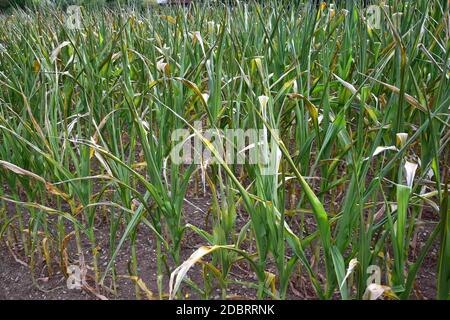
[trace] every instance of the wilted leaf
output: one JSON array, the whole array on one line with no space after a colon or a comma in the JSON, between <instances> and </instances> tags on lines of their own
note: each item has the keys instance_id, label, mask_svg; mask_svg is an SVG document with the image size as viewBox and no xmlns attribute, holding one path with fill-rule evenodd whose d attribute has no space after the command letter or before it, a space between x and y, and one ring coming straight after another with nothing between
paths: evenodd
<instances>
[{"instance_id":1,"label":"wilted leaf","mask_svg":"<svg viewBox=\"0 0 450 320\"><path fill-rule=\"evenodd\" d=\"M2 166L6 169L11 171L15 173L23 176L27 176L35 179L44 183L46 182L43 178L27 170L21 168L11 163L1 160L0 161L0 166Z\"/></svg>"},{"instance_id":2,"label":"wilted leaf","mask_svg":"<svg viewBox=\"0 0 450 320\"><path fill-rule=\"evenodd\" d=\"M363 296L363 300L376 300L386 294L387 294L392 291L390 287L372 283L367 287L365 292Z\"/></svg>"},{"instance_id":3,"label":"wilted leaf","mask_svg":"<svg viewBox=\"0 0 450 320\"><path fill-rule=\"evenodd\" d=\"M70 44L70 42L68 41L64 41L53 50L51 55L50 58L50 62L53 63L55 62L58 56L62 49L63 48Z\"/></svg>"},{"instance_id":4,"label":"wilted leaf","mask_svg":"<svg viewBox=\"0 0 450 320\"><path fill-rule=\"evenodd\" d=\"M378 146L375 150L373 154L372 153L372 157L375 157L377 155L388 150L397 151L399 150L394 146ZM369 160L371 157L368 157L363 160Z\"/></svg>"},{"instance_id":5,"label":"wilted leaf","mask_svg":"<svg viewBox=\"0 0 450 320\"><path fill-rule=\"evenodd\" d=\"M359 263L357 259L355 258L349 262L349 265L345 276L340 285L340 288L342 288L342 287L349 276L351 275L358 264Z\"/></svg>"},{"instance_id":6,"label":"wilted leaf","mask_svg":"<svg viewBox=\"0 0 450 320\"><path fill-rule=\"evenodd\" d=\"M406 161L404 166L406 173L406 177L407 185L408 187L412 187L416 171L418 167L419 166L415 163L410 162Z\"/></svg>"},{"instance_id":7,"label":"wilted leaf","mask_svg":"<svg viewBox=\"0 0 450 320\"><path fill-rule=\"evenodd\" d=\"M223 248L227 248L230 246L220 246L216 245L214 246L203 246L198 249L184 262L172 272L170 277L169 284L169 295L170 299L173 299L177 292L182 282L190 268L196 263L200 261L202 257L216 250Z\"/></svg>"}]
</instances>

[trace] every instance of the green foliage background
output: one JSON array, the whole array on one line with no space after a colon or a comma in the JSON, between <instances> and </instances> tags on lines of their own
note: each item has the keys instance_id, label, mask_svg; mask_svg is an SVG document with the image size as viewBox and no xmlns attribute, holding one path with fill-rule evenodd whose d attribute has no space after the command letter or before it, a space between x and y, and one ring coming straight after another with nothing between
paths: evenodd
<instances>
[{"instance_id":1,"label":"green foliage background","mask_svg":"<svg viewBox=\"0 0 450 320\"><path fill-rule=\"evenodd\" d=\"M48 2L60 5L68 5L75 4L89 6L101 5L110 4L127 4L140 5L148 3L156 2L156 0L96 0L0 0L0 8L7 8L12 6L16 6L23 7L36 5L41 4Z\"/></svg>"}]
</instances>

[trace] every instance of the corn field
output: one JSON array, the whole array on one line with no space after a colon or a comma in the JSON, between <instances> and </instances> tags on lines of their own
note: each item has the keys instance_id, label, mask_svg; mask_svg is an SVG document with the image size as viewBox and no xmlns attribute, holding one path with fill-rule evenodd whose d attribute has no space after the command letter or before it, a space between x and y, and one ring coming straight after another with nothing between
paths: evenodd
<instances>
[{"instance_id":1,"label":"corn field","mask_svg":"<svg viewBox=\"0 0 450 320\"><path fill-rule=\"evenodd\" d=\"M77 287L96 299L120 299L123 286L131 286L133 299L450 299L450 247L449 182L450 31L449 2L440 0L388 1L366 7L356 0L316 5L283 1L221 3L204 1L184 6L118 7L80 8L79 25L74 29L65 7L50 5L7 11L0 16L0 248L13 262L26 267L34 287L44 290L43 277L71 281L77 269L83 281ZM275 172L264 174L261 164L228 162L205 131L258 129L264 133L261 142L274 145ZM178 130L188 131L185 146L195 140L214 160L179 164L171 156L179 143L172 134ZM256 147L231 144L233 152L242 153ZM224 136L219 133L214 140L223 142Z\"/></svg>"}]
</instances>

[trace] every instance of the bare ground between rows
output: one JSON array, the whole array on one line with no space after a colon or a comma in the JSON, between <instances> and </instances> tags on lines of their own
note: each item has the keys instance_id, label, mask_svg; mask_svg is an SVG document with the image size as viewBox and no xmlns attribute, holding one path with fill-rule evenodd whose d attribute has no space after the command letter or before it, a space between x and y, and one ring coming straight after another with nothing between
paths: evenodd
<instances>
[{"instance_id":1,"label":"bare ground between rows","mask_svg":"<svg viewBox=\"0 0 450 320\"><path fill-rule=\"evenodd\" d=\"M38 286L33 284L30 269L27 264L20 244L7 246L4 241L0 241L0 299L65 300L81 300L96 299L100 297L87 290L68 289L66 277L61 273L56 255L53 263L53 274L49 275L44 258L40 257L35 269L35 278ZM136 244L136 254L138 258L138 275L144 282L150 291L157 297L157 282L156 257L154 236L148 228L141 224L138 230ZM105 288L99 287L94 292L109 299L136 299L135 284L129 277L131 267L130 244L128 240L118 254L116 260L117 280L116 295L110 292L111 277L106 277ZM435 243L426 258L417 278L413 295L414 299L433 299L436 294L436 278L437 260L439 244ZM205 197L189 197L190 204L185 205L183 215L185 223L189 223L210 232L211 221L208 212L211 202L210 196ZM301 276L293 277L288 290L287 299L315 299L316 297L307 276L302 272ZM100 244L99 263L100 271L104 270L109 260L108 240L109 236L109 225L105 223L98 223L96 230L96 241ZM181 261L185 260L197 249L203 245L207 245L203 239L192 231L186 231L181 248ZM239 281L256 283L255 275L246 263L242 262L233 267L230 278ZM232 299L256 299L256 290L240 285L233 285L227 288L228 297ZM201 268L197 263L188 273L189 278L199 286L203 288L203 280ZM426 241L433 228L433 224L425 224L417 234L418 249ZM84 258L89 269L88 274L92 275L91 253L89 241L83 238ZM182 294L185 299L197 299L201 297L187 285L182 285ZM79 262L76 252L75 240L71 239L68 246L70 261L75 264ZM249 219L245 212L239 212L236 223L238 231ZM221 299L220 290L217 286L211 295L212 299ZM164 292L168 293L169 277L163 278ZM307 217L307 224L313 229L315 224L312 218ZM276 273L273 263L269 261L267 270ZM417 249L410 254L410 260L414 261L419 250ZM169 257L169 264L173 271L175 266L173 262ZM247 244L246 250L251 252L255 248ZM125 229L122 225L117 241ZM92 288L96 287L92 281L88 281ZM146 299L145 294L141 290L141 298ZM306 254L311 258L311 253L307 249ZM67 232L71 232L71 226L67 226ZM324 281L323 272L319 280ZM323 270L323 266L319 264L319 270ZM340 295L336 294L334 298L338 299Z\"/></svg>"}]
</instances>

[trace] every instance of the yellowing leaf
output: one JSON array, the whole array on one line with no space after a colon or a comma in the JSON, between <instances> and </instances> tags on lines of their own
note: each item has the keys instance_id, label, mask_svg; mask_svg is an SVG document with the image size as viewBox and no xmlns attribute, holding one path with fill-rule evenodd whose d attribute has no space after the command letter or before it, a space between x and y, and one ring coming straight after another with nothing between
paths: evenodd
<instances>
[{"instance_id":1,"label":"yellowing leaf","mask_svg":"<svg viewBox=\"0 0 450 320\"><path fill-rule=\"evenodd\" d=\"M43 239L42 243L44 254L45 259L48 267L49 267L49 273L51 276L51 268L50 270L51 264L51 258L48 243L48 239L47 237Z\"/></svg>"},{"instance_id":2,"label":"yellowing leaf","mask_svg":"<svg viewBox=\"0 0 450 320\"><path fill-rule=\"evenodd\" d=\"M156 298L151 290L148 289L148 288L142 279L137 277L138 276L129 276L128 278L130 279L138 285L140 289L144 292L149 300L156 300Z\"/></svg>"},{"instance_id":3,"label":"yellowing leaf","mask_svg":"<svg viewBox=\"0 0 450 320\"><path fill-rule=\"evenodd\" d=\"M38 74L41 68L40 62L38 60L34 60L33 67L34 73L37 74Z\"/></svg>"},{"instance_id":4,"label":"yellowing leaf","mask_svg":"<svg viewBox=\"0 0 450 320\"><path fill-rule=\"evenodd\" d=\"M397 133L396 136L396 143L399 148L400 148L404 146L408 138L408 133Z\"/></svg>"},{"instance_id":5,"label":"yellowing leaf","mask_svg":"<svg viewBox=\"0 0 450 320\"><path fill-rule=\"evenodd\" d=\"M220 246L216 245L214 246L203 246L198 249L184 262L172 272L170 277L169 284L169 295L170 299L173 299L177 292L182 282L190 268L196 263L200 261L202 257L216 250L223 248L227 248L230 246Z\"/></svg>"},{"instance_id":6,"label":"yellowing leaf","mask_svg":"<svg viewBox=\"0 0 450 320\"><path fill-rule=\"evenodd\" d=\"M174 25L176 24L176 19L174 17L167 15L163 15L159 17L164 20L165 20L171 24Z\"/></svg>"}]
</instances>

